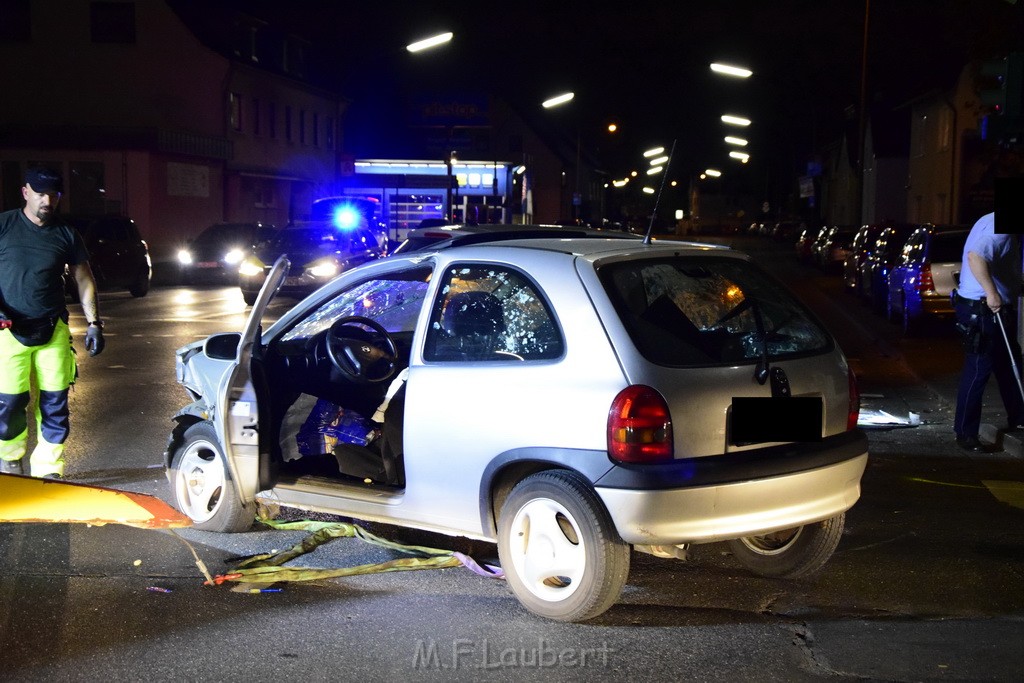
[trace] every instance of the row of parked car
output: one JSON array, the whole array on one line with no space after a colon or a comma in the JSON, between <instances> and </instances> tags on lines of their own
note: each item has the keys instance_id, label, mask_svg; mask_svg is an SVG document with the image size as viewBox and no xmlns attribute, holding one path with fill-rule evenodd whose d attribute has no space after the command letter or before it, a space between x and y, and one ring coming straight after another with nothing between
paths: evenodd
<instances>
[{"instance_id":1,"label":"row of parked car","mask_svg":"<svg viewBox=\"0 0 1024 683\"><path fill-rule=\"evenodd\" d=\"M901 325L905 333L914 333L922 323L934 318L951 316L953 312L951 296L959 281L963 249L969 230L966 226L902 223L889 220L859 227L841 226L803 227L795 244L797 258L802 263L840 274L846 290L861 299L874 310Z\"/></svg>"}]
</instances>

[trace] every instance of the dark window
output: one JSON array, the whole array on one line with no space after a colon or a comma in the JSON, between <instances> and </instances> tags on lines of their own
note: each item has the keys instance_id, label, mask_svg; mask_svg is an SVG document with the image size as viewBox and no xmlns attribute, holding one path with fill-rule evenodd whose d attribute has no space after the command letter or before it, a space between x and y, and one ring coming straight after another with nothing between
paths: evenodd
<instances>
[{"instance_id":1,"label":"dark window","mask_svg":"<svg viewBox=\"0 0 1024 683\"><path fill-rule=\"evenodd\" d=\"M300 110L299 119L299 140L301 144L306 144L307 140L306 135L306 114L305 110Z\"/></svg>"},{"instance_id":2,"label":"dark window","mask_svg":"<svg viewBox=\"0 0 1024 683\"><path fill-rule=\"evenodd\" d=\"M94 43L105 43L134 44L136 40L135 15L135 4L130 2L93 2L90 8L91 38Z\"/></svg>"},{"instance_id":3,"label":"dark window","mask_svg":"<svg viewBox=\"0 0 1024 683\"><path fill-rule=\"evenodd\" d=\"M277 138L276 120L276 104L271 101L268 105L268 125L270 138L275 139Z\"/></svg>"},{"instance_id":4,"label":"dark window","mask_svg":"<svg viewBox=\"0 0 1024 683\"><path fill-rule=\"evenodd\" d=\"M241 132L242 128L242 107L241 96L237 93L229 93L229 124L232 130Z\"/></svg>"},{"instance_id":5,"label":"dark window","mask_svg":"<svg viewBox=\"0 0 1024 683\"><path fill-rule=\"evenodd\" d=\"M319 113L313 113L312 125L313 137L312 144L315 146L319 146L320 142L319 129Z\"/></svg>"},{"instance_id":6,"label":"dark window","mask_svg":"<svg viewBox=\"0 0 1024 683\"><path fill-rule=\"evenodd\" d=\"M0 0L0 41L22 42L31 40L31 21L30 0Z\"/></svg>"},{"instance_id":7,"label":"dark window","mask_svg":"<svg viewBox=\"0 0 1024 683\"><path fill-rule=\"evenodd\" d=\"M292 111L290 106L285 106L284 115L285 137L288 142L292 142Z\"/></svg>"},{"instance_id":8,"label":"dark window","mask_svg":"<svg viewBox=\"0 0 1024 683\"><path fill-rule=\"evenodd\" d=\"M325 123L325 145L327 149L332 150L334 149L334 121L333 117L327 116Z\"/></svg>"},{"instance_id":9,"label":"dark window","mask_svg":"<svg viewBox=\"0 0 1024 683\"><path fill-rule=\"evenodd\" d=\"M253 135L259 136L261 132L260 127L260 102L258 98L253 98L252 101L251 113L252 121L252 129Z\"/></svg>"}]
</instances>

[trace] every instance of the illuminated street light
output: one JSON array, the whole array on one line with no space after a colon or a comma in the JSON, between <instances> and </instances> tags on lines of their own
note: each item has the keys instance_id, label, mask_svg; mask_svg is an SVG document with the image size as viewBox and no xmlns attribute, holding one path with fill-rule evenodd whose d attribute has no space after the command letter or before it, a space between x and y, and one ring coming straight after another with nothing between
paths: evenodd
<instances>
[{"instance_id":1,"label":"illuminated street light","mask_svg":"<svg viewBox=\"0 0 1024 683\"><path fill-rule=\"evenodd\" d=\"M574 92L567 92L551 98L542 102L542 107L549 108L563 104L570 101L574 98Z\"/></svg>"},{"instance_id":2,"label":"illuminated street light","mask_svg":"<svg viewBox=\"0 0 1024 683\"><path fill-rule=\"evenodd\" d=\"M738 159L745 163L749 160L750 155L746 153L737 151L730 151L728 155L732 158Z\"/></svg>"},{"instance_id":3,"label":"illuminated street light","mask_svg":"<svg viewBox=\"0 0 1024 683\"><path fill-rule=\"evenodd\" d=\"M421 40L412 43L406 46L407 51L414 53L422 51L448 42L452 40L453 36L453 32L446 32Z\"/></svg>"},{"instance_id":4,"label":"illuminated street light","mask_svg":"<svg viewBox=\"0 0 1024 683\"><path fill-rule=\"evenodd\" d=\"M613 123L610 123L607 127L608 132L613 133L617 132L618 128L617 124Z\"/></svg>"},{"instance_id":5,"label":"illuminated street light","mask_svg":"<svg viewBox=\"0 0 1024 683\"><path fill-rule=\"evenodd\" d=\"M642 191L647 194L655 194L655 190L653 188L644 186L642 189Z\"/></svg>"},{"instance_id":6,"label":"illuminated street light","mask_svg":"<svg viewBox=\"0 0 1024 683\"><path fill-rule=\"evenodd\" d=\"M720 120L724 123L732 125L743 126L748 126L752 123L750 120L742 117L731 115L722 115Z\"/></svg>"},{"instance_id":7,"label":"illuminated street light","mask_svg":"<svg viewBox=\"0 0 1024 683\"><path fill-rule=\"evenodd\" d=\"M647 175L654 175L661 172L665 168L662 166L656 166L647 170Z\"/></svg>"},{"instance_id":8,"label":"illuminated street light","mask_svg":"<svg viewBox=\"0 0 1024 683\"><path fill-rule=\"evenodd\" d=\"M740 146L745 146L749 143L746 139L732 136L727 136L723 139L726 143L735 145Z\"/></svg>"},{"instance_id":9,"label":"illuminated street light","mask_svg":"<svg viewBox=\"0 0 1024 683\"><path fill-rule=\"evenodd\" d=\"M719 177L722 175L720 171L715 169L705 169L704 175L712 177Z\"/></svg>"},{"instance_id":10,"label":"illuminated street light","mask_svg":"<svg viewBox=\"0 0 1024 683\"><path fill-rule=\"evenodd\" d=\"M711 70L717 73L742 78L747 78L752 75L752 71L744 68L718 63L711 63L710 66Z\"/></svg>"},{"instance_id":11,"label":"illuminated street light","mask_svg":"<svg viewBox=\"0 0 1024 683\"><path fill-rule=\"evenodd\" d=\"M644 157L647 158L653 157L661 154L665 151L664 147L658 147L645 151L643 154Z\"/></svg>"},{"instance_id":12,"label":"illuminated street light","mask_svg":"<svg viewBox=\"0 0 1024 683\"><path fill-rule=\"evenodd\" d=\"M665 163L669 160L669 156L661 156L654 159L650 159L650 163L652 166L661 165Z\"/></svg>"}]
</instances>

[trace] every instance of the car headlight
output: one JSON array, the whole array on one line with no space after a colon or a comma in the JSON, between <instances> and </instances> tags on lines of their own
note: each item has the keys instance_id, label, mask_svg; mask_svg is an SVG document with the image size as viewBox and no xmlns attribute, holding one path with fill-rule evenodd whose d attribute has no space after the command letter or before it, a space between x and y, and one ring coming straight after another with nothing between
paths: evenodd
<instances>
[{"instance_id":1,"label":"car headlight","mask_svg":"<svg viewBox=\"0 0 1024 683\"><path fill-rule=\"evenodd\" d=\"M239 267L239 274L248 277L252 277L263 274L264 270L264 264L254 257L243 260Z\"/></svg>"},{"instance_id":2,"label":"car headlight","mask_svg":"<svg viewBox=\"0 0 1024 683\"><path fill-rule=\"evenodd\" d=\"M229 250L224 257L224 262L228 264L233 265L241 262L244 256L244 252L240 249L236 249Z\"/></svg>"},{"instance_id":3,"label":"car headlight","mask_svg":"<svg viewBox=\"0 0 1024 683\"><path fill-rule=\"evenodd\" d=\"M177 259L181 265L190 265L193 261L193 257L190 251L186 249L178 250Z\"/></svg>"},{"instance_id":4,"label":"car headlight","mask_svg":"<svg viewBox=\"0 0 1024 683\"><path fill-rule=\"evenodd\" d=\"M340 271L339 263L332 259L323 259L313 263L306 269L311 275L317 278L331 278L337 275Z\"/></svg>"}]
</instances>

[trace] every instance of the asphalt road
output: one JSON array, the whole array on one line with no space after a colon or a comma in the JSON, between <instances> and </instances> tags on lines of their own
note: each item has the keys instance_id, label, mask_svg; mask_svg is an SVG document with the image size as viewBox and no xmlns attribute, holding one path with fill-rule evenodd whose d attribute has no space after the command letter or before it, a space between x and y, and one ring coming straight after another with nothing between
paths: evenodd
<instances>
[{"instance_id":1,"label":"asphalt road","mask_svg":"<svg viewBox=\"0 0 1024 683\"><path fill-rule=\"evenodd\" d=\"M794 264L786 247L745 240L747 248L789 282L837 335L860 378L866 404L923 416L920 427L869 431L872 455L863 483L863 499L848 513L846 532L835 556L819 576L806 582L762 579L740 569L721 545L697 546L686 563L634 553L630 579L619 604L591 623L559 625L525 613L503 583L461 568L364 576L285 586L280 593L257 594L205 587L186 540L215 574L226 570L234 557L288 547L304 534L263 529L230 536L185 530L178 533L65 524L0 524L0 665L3 680L246 680L657 680L668 679L778 681L863 680L1021 680L1024 651L1024 460L1006 454L964 455L951 440L952 388L960 362L955 339L940 325L931 335L910 339L839 291L838 279ZM173 377L173 350L186 342L241 326L246 310L236 289L165 287L139 300L114 291L101 297L109 344L101 357L81 359L81 376L71 398L73 432L67 447L70 479L169 497L160 461L173 413L187 401ZM338 539L297 562L306 566L339 567L391 559L393 553L352 539ZM480 560L495 556L493 546L437 537L436 544L470 552ZM79 310L72 311L77 340L85 329ZM402 531L375 526L376 531L399 538Z\"/></svg>"}]
</instances>

